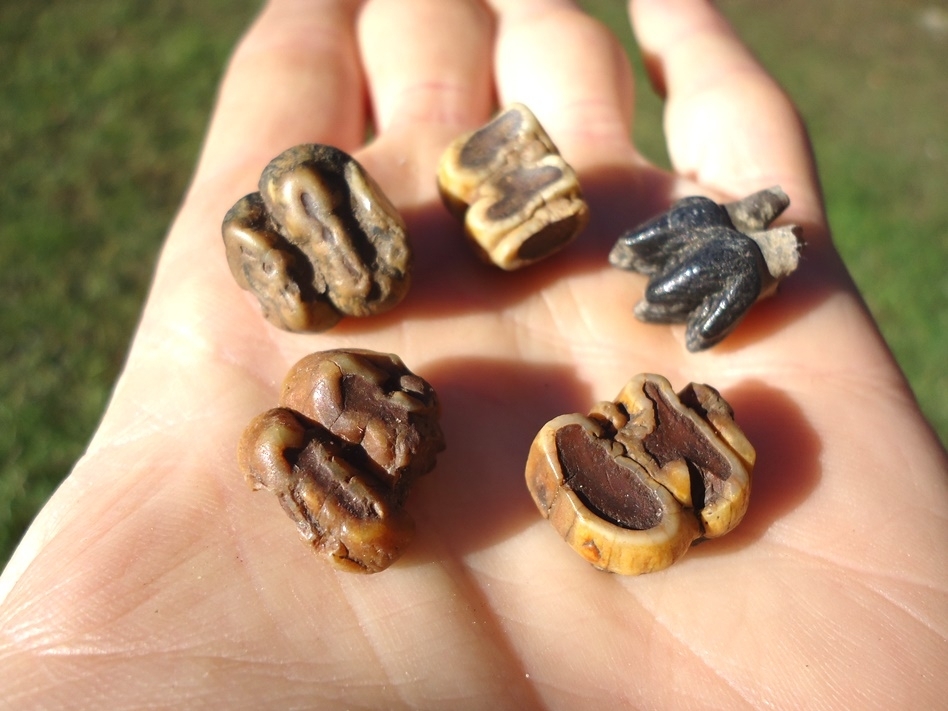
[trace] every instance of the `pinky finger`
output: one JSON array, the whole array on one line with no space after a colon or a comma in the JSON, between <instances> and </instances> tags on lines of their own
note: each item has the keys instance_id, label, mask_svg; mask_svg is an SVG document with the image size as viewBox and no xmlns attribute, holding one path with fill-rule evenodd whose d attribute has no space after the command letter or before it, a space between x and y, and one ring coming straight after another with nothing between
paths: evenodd
<instances>
[{"instance_id":1,"label":"pinky finger","mask_svg":"<svg viewBox=\"0 0 948 711\"><path fill-rule=\"evenodd\" d=\"M351 152L363 142L365 119L364 85L355 36L355 16L361 4L360 0L319 0L309 3L300 3L289 0L271 0L235 51L224 79L198 170L198 179L250 163L257 172L276 154L297 143L310 142L330 143Z\"/></svg>"}]
</instances>

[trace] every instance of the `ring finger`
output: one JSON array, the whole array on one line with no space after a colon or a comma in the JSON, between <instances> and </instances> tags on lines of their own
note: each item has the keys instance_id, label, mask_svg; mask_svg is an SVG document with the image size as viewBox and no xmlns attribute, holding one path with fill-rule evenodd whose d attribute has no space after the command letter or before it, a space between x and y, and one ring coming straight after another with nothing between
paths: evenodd
<instances>
[{"instance_id":1,"label":"ring finger","mask_svg":"<svg viewBox=\"0 0 948 711\"><path fill-rule=\"evenodd\" d=\"M438 155L454 136L486 120L493 104L491 80L491 44L493 37L493 22L489 13L478 0L371 0L364 9L359 21L359 38L378 139L364 159L397 204L416 200L433 190L432 180ZM384 154L384 159L374 157L379 153Z\"/></svg>"},{"instance_id":2,"label":"ring finger","mask_svg":"<svg viewBox=\"0 0 948 711\"><path fill-rule=\"evenodd\" d=\"M582 11L570 0L490 0L499 18L497 48L497 81L502 103L518 101L529 106L557 144L566 159L579 170L601 163L612 163L632 157L632 148L629 134L633 111L633 80L628 60L616 38L605 26Z\"/></svg>"}]
</instances>

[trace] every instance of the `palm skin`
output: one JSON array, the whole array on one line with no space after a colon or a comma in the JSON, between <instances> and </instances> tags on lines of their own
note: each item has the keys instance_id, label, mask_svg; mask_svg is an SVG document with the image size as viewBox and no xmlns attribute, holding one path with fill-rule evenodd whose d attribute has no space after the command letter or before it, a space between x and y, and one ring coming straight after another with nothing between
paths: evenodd
<instances>
[{"instance_id":1,"label":"palm skin","mask_svg":"<svg viewBox=\"0 0 948 711\"><path fill-rule=\"evenodd\" d=\"M191 191L172 229L128 363L91 448L31 528L0 581L0 706L92 708L522 708L935 708L948 692L940 667L948 651L948 573L941 547L948 538L946 455L925 423L830 245L806 137L791 106L711 8L699 0L632 0L630 11L656 85L667 93L666 126L675 175L649 167L625 138L632 113L630 74L612 37L564 0L454 0L328 0L308 5L281 0L270 3L234 56ZM546 420L612 398L632 374L662 372L677 386L704 381L722 390L759 454L753 496L745 522L725 539L702 544L669 570L637 578L610 577L587 566L537 514L522 480L529 441ZM390 569L373 577L336 573L308 550L270 495L251 493L236 468L235 442L251 417L275 404L279 383L290 364L310 352L344 345L394 352L439 390L448 449L408 499L418 532L409 553ZM414 284L406 301L387 316L343 323L325 334L302 336L273 330L226 270L219 221L233 202L251 189L268 158L304 140L329 143L354 153L405 214L417 253ZM725 343L697 356L684 350L682 328L640 324L631 314L645 280L608 267L606 255L617 235L689 193L731 200L780 183L794 202L784 219L804 225L808 248L804 264L775 299L759 304ZM439 153L454 136L486 121L495 104L517 100L532 107L584 182L594 217L588 232L559 256L521 272L506 275L477 262L440 204L432 177ZM360 148L369 119L378 138Z\"/></svg>"}]
</instances>

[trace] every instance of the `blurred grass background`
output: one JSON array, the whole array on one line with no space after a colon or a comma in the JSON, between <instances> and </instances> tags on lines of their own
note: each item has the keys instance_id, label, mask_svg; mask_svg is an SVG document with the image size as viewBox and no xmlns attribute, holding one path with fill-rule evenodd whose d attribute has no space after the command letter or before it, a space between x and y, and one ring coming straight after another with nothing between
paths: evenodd
<instances>
[{"instance_id":1,"label":"blurred grass background","mask_svg":"<svg viewBox=\"0 0 948 711\"><path fill-rule=\"evenodd\" d=\"M217 84L230 49L258 9L258 0L34 0L29 3L0 0L0 279L0 568L34 515L81 454L99 418L126 353L164 233L181 198L196 159ZM796 0L792 3L761 0L719 0L720 7L797 102L812 131L836 242L941 440L948 442L948 197L948 72L948 9L942 0ZM635 137L647 155L663 161L660 103L640 79ZM622 0L586 0L581 4L616 29L640 70Z\"/></svg>"}]
</instances>

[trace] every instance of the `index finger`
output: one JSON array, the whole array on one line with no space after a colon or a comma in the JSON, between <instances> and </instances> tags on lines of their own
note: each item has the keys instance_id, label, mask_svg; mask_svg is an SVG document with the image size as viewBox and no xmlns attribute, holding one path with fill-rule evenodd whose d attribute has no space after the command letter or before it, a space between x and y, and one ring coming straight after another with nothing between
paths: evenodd
<instances>
[{"instance_id":1,"label":"index finger","mask_svg":"<svg viewBox=\"0 0 948 711\"><path fill-rule=\"evenodd\" d=\"M810 144L803 122L790 99L737 36L723 16L706 0L630 0L629 8L634 30L657 91L666 95L664 123L669 156L676 172L732 197L740 197L777 183L792 197L790 215L797 221L824 226L825 218Z\"/></svg>"}]
</instances>

